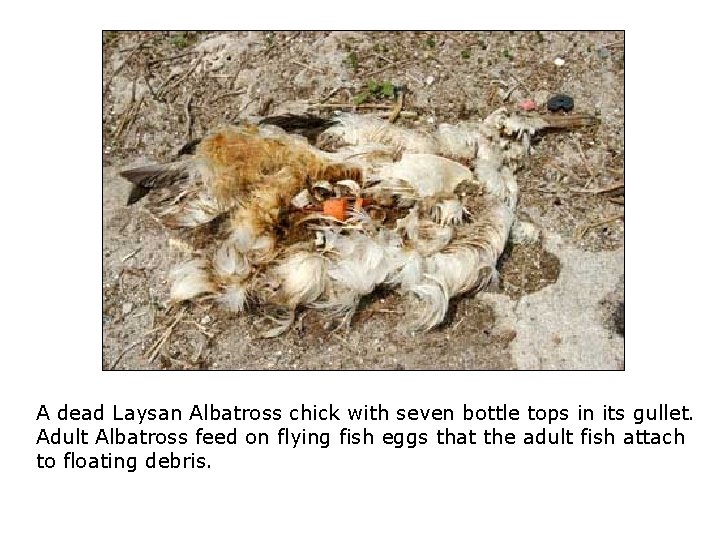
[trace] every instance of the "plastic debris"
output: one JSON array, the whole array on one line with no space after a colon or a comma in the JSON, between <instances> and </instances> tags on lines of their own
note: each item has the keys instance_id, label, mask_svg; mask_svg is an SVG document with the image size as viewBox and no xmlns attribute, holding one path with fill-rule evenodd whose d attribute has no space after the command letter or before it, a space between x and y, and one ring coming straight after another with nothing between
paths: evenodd
<instances>
[{"instance_id":1,"label":"plastic debris","mask_svg":"<svg viewBox=\"0 0 720 540\"><path fill-rule=\"evenodd\" d=\"M554 60L554 64L559 67L565 65L565 60L559 57Z\"/></svg>"},{"instance_id":2,"label":"plastic debris","mask_svg":"<svg viewBox=\"0 0 720 540\"><path fill-rule=\"evenodd\" d=\"M527 99L519 103L519 108L526 112L533 111L537 109L537 103L532 99Z\"/></svg>"},{"instance_id":3,"label":"plastic debris","mask_svg":"<svg viewBox=\"0 0 720 540\"><path fill-rule=\"evenodd\" d=\"M561 110L566 112L570 112L574 107L574 102L573 98L564 94L559 94L549 99L547 105L548 110L555 112Z\"/></svg>"}]
</instances>

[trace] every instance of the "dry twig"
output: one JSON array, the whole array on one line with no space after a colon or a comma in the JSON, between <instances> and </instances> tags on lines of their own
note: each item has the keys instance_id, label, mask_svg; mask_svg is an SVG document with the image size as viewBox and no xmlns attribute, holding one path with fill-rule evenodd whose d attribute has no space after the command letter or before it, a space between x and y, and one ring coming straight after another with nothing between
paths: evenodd
<instances>
[{"instance_id":1,"label":"dry twig","mask_svg":"<svg viewBox=\"0 0 720 540\"><path fill-rule=\"evenodd\" d=\"M585 225L578 231L577 238L578 240L582 239L589 230L596 227L611 223L619 219L624 219L624 214L618 214L609 218L590 223Z\"/></svg>"},{"instance_id":2,"label":"dry twig","mask_svg":"<svg viewBox=\"0 0 720 540\"><path fill-rule=\"evenodd\" d=\"M186 101L185 108L186 123L185 127L186 137L189 143L192 139L192 127L193 121L191 109L191 104L193 97L192 93L190 93Z\"/></svg>"},{"instance_id":3,"label":"dry twig","mask_svg":"<svg viewBox=\"0 0 720 540\"><path fill-rule=\"evenodd\" d=\"M291 60L291 63L302 67L308 69L315 71L319 73L323 73L323 70L319 68L312 66L309 65L296 60Z\"/></svg>"},{"instance_id":4,"label":"dry twig","mask_svg":"<svg viewBox=\"0 0 720 540\"><path fill-rule=\"evenodd\" d=\"M124 356L125 354L138 345L144 340L140 339L125 348L118 356L109 368L109 370L114 370L117 366L120 361Z\"/></svg>"},{"instance_id":5,"label":"dry twig","mask_svg":"<svg viewBox=\"0 0 720 540\"><path fill-rule=\"evenodd\" d=\"M209 101L209 104L213 104L222 99L239 95L245 94L247 90L240 90L238 91L233 91L224 93L214 97Z\"/></svg>"},{"instance_id":6,"label":"dry twig","mask_svg":"<svg viewBox=\"0 0 720 540\"><path fill-rule=\"evenodd\" d=\"M176 316L172 323L166 328L163 334L153 345L150 349L148 353L147 359L147 363L152 363L156 358L158 354L170 336L172 332L175 327L180 321L185 314L185 309L182 309Z\"/></svg>"},{"instance_id":7,"label":"dry twig","mask_svg":"<svg viewBox=\"0 0 720 540\"><path fill-rule=\"evenodd\" d=\"M582 161L586 168L590 176L590 178L583 187L587 189L591 182L595 182L595 174L588 161L583 151L582 146L576 137L571 138L575 144L577 148Z\"/></svg>"},{"instance_id":8,"label":"dry twig","mask_svg":"<svg viewBox=\"0 0 720 540\"><path fill-rule=\"evenodd\" d=\"M141 251L141 248L137 248L131 252L124 257L123 258L121 262L125 262L136 255L138 253Z\"/></svg>"},{"instance_id":9,"label":"dry twig","mask_svg":"<svg viewBox=\"0 0 720 540\"><path fill-rule=\"evenodd\" d=\"M115 76L116 76L122 71L129 61L135 54L139 50L144 46L148 39L143 39L138 45L134 47L128 55L123 61L113 72L108 79L103 90L103 99L105 98L109 90L111 84Z\"/></svg>"},{"instance_id":10,"label":"dry twig","mask_svg":"<svg viewBox=\"0 0 720 540\"><path fill-rule=\"evenodd\" d=\"M622 182L615 183L605 187L599 188L588 189L582 188L570 188L570 192L571 191L575 193L598 194L614 191L620 189L624 189L624 181Z\"/></svg>"},{"instance_id":11,"label":"dry twig","mask_svg":"<svg viewBox=\"0 0 720 540\"><path fill-rule=\"evenodd\" d=\"M149 67L163 62L170 61L185 57L194 54L194 51L191 51L183 53L177 55L161 58L150 60L145 64Z\"/></svg>"},{"instance_id":12,"label":"dry twig","mask_svg":"<svg viewBox=\"0 0 720 540\"><path fill-rule=\"evenodd\" d=\"M388 119L390 123L394 123L397 119L401 113L404 103L404 92L399 92L396 102L392 109L391 108L390 114Z\"/></svg>"},{"instance_id":13,"label":"dry twig","mask_svg":"<svg viewBox=\"0 0 720 540\"><path fill-rule=\"evenodd\" d=\"M346 108L359 109L381 109L388 110L392 109L396 106L395 104L373 103L353 104L355 103L317 103L309 105L309 108L318 109Z\"/></svg>"}]
</instances>

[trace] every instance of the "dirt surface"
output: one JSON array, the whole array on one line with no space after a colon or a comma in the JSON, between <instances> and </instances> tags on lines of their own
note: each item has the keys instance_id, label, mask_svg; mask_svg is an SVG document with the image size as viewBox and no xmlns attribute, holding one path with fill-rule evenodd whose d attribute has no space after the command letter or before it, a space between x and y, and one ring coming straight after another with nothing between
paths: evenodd
<instances>
[{"instance_id":1,"label":"dirt surface","mask_svg":"<svg viewBox=\"0 0 720 540\"><path fill-rule=\"evenodd\" d=\"M622 32L556 33L541 32L463 33L435 32L262 32L212 33L182 32L105 32L103 41L103 368L107 369L432 369L623 368L624 292L622 288L624 131L624 37ZM413 336L402 332L403 308L392 294L380 292L364 301L348 332L318 312L303 312L287 335L268 340L261 340L251 318L226 314L212 305L170 306L168 270L187 256L181 244L152 219L142 203L125 206L130 187L116 172L132 164L172 159L185 143L219 125L282 112L305 112L310 104L323 104L313 112L332 114L332 103L347 103L365 91L370 80L408 86L404 110L417 112L417 118L401 117L402 124L424 130L437 123L484 117L502 105L514 109L522 101L533 97L543 111L548 98L560 92L574 97L576 112L597 114L601 125L578 132L555 132L536 138L527 167L519 173L519 219L536 225L539 241L510 245L501 259L499 291L463 297L453 302L446 323L429 333ZM559 346L563 357L555 363L531 360L545 354L517 348L534 340L521 319L524 299L551 318L561 315L542 306L558 305L574 295L584 298L584 314L556 321L546 347ZM583 344L582 335L592 335L593 350L585 363L572 359ZM571 267L576 261L596 266L597 273ZM370 96L364 103L389 103L380 96Z\"/></svg>"}]
</instances>

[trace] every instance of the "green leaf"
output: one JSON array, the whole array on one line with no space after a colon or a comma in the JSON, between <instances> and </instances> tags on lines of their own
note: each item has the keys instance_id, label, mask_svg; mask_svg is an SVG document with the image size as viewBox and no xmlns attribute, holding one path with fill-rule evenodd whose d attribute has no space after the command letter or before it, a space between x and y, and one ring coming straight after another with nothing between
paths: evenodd
<instances>
[{"instance_id":1,"label":"green leaf","mask_svg":"<svg viewBox=\"0 0 720 540\"><path fill-rule=\"evenodd\" d=\"M370 96L370 92L366 91L363 91L363 92L359 94L353 98L353 102L357 105L361 104L368 100Z\"/></svg>"},{"instance_id":2,"label":"green leaf","mask_svg":"<svg viewBox=\"0 0 720 540\"><path fill-rule=\"evenodd\" d=\"M367 88L370 93L376 93L380 90L379 85L374 79L370 79L367 84Z\"/></svg>"},{"instance_id":3,"label":"green leaf","mask_svg":"<svg viewBox=\"0 0 720 540\"><path fill-rule=\"evenodd\" d=\"M345 60L346 65L347 65L354 70L357 71L359 63L358 57L356 52L355 51L351 51L347 56Z\"/></svg>"},{"instance_id":4,"label":"green leaf","mask_svg":"<svg viewBox=\"0 0 720 540\"><path fill-rule=\"evenodd\" d=\"M394 85L390 82L383 82L382 91L383 96L392 97L394 96Z\"/></svg>"}]
</instances>

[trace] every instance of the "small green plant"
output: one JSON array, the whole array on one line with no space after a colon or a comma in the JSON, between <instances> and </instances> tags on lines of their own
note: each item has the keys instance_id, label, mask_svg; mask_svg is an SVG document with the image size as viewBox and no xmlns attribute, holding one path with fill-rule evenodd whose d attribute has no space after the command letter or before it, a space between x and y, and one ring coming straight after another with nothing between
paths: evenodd
<instances>
[{"instance_id":1,"label":"small green plant","mask_svg":"<svg viewBox=\"0 0 720 540\"><path fill-rule=\"evenodd\" d=\"M506 48L503 52L503 56L510 60L513 60L514 57L512 53L507 49Z\"/></svg>"},{"instance_id":2,"label":"small green plant","mask_svg":"<svg viewBox=\"0 0 720 540\"><path fill-rule=\"evenodd\" d=\"M470 59L471 54L470 51L466 50L462 50L461 53L460 52L462 58L466 60Z\"/></svg>"},{"instance_id":3,"label":"small green plant","mask_svg":"<svg viewBox=\"0 0 720 540\"><path fill-rule=\"evenodd\" d=\"M430 35L432 36L428 36L425 41L426 46L430 48L435 48L436 46L436 41L434 37L435 36Z\"/></svg>"},{"instance_id":4,"label":"small green plant","mask_svg":"<svg viewBox=\"0 0 720 540\"><path fill-rule=\"evenodd\" d=\"M347 55L344 61L345 65L349 67L355 71L357 71L359 64L357 53L354 51L350 51Z\"/></svg>"},{"instance_id":5,"label":"small green plant","mask_svg":"<svg viewBox=\"0 0 720 540\"><path fill-rule=\"evenodd\" d=\"M353 102L357 105L367 102L371 99L390 98L394 97L394 86L392 82L388 81L378 82L372 79L370 79L362 92L353 98Z\"/></svg>"},{"instance_id":6,"label":"small green plant","mask_svg":"<svg viewBox=\"0 0 720 540\"><path fill-rule=\"evenodd\" d=\"M172 38L172 43L175 47L180 48L185 48L189 45L189 41L188 37L187 32L182 32L175 34Z\"/></svg>"}]
</instances>

